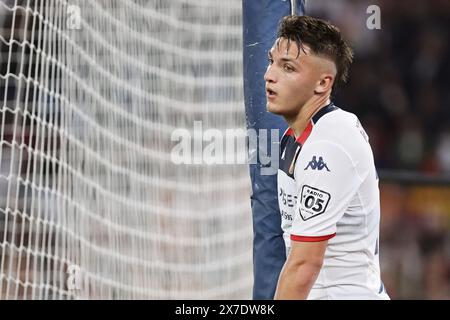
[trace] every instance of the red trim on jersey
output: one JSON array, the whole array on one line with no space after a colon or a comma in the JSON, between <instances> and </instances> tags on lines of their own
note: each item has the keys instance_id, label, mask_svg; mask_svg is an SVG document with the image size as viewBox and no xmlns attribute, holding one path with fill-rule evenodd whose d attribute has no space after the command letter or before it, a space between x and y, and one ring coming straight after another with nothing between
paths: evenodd
<instances>
[{"instance_id":1,"label":"red trim on jersey","mask_svg":"<svg viewBox=\"0 0 450 320\"><path fill-rule=\"evenodd\" d=\"M284 134L285 135L290 136L294 136L294 134L292 128L288 127Z\"/></svg>"},{"instance_id":2,"label":"red trim on jersey","mask_svg":"<svg viewBox=\"0 0 450 320\"><path fill-rule=\"evenodd\" d=\"M309 136L311 132L313 127L312 122L313 121L310 121L307 126L304 130L300 137L295 140L303 145Z\"/></svg>"},{"instance_id":3,"label":"red trim on jersey","mask_svg":"<svg viewBox=\"0 0 450 320\"><path fill-rule=\"evenodd\" d=\"M332 238L337 234L335 232L334 234L322 236L305 236L291 235L290 237L292 241L307 242L318 242L328 240Z\"/></svg>"},{"instance_id":4,"label":"red trim on jersey","mask_svg":"<svg viewBox=\"0 0 450 320\"><path fill-rule=\"evenodd\" d=\"M309 136L312 130L313 126L313 125L312 121L310 121L307 126L304 130L302 134L295 140L298 142L302 144L303 145ZM288 127L284 135L289 136L291 136L296 137L292 128Z\"/></svg>"}]
</instances>

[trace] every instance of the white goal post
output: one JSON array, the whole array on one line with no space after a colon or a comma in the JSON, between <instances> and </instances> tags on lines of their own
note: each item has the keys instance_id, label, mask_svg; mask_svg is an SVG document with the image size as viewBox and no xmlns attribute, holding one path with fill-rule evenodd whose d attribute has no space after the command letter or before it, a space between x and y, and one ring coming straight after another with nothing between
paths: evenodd
<instances>
[{"instance_id":1,"label":"white goal post","mask_svg":"<svg viewBox=\"0 0 450 320\"><path fill-rule=\"evenodd\" d=\"M245 128L242 75L242 17L241 0L0 0L0 299L250 299L252 284L252 230L248 166L244 164L176 164L171 161L171 133L178 128L193 129L193 123L200 120L204 129L212 128L220 130Z\"/></svg>"}]
</instances>

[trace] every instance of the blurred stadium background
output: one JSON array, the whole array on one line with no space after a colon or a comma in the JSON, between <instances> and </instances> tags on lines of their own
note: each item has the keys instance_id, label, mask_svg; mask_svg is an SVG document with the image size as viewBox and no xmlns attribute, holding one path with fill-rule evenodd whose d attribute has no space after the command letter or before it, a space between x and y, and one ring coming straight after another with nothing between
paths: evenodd
<instances>
[{"instance_id":1,"label":"blurred stadium background","mask_svg":"<svg viewBox=\"0 0 450 320\"><path fill-rule=\"evenodd\" d=\"M251 298L251 236L250 184L246 165L176 166L170 163L170 132L179 127L191 129L194 120L203 120L204 128L245 128L242 88L242 45L240 1L113 1L76 1L0 0L0 161L0 298ZM381 264L383 280L392 299L450 299L450 92L449 88L450 56L448 40L450 2L437 0L424 1L309 0L306 4L307 14L329 20L341 29L356 50L349 85L337 92L335 100L338 105L357 114L369 135L381 181ZM65 15L69 3L82 7L82 30L67 30ZM81 294L67 289L70 265L80 266L85 277ZM366 29L366 8L373 3L381 7L381 30ZM47 31L47 38L37 36L39 27Z\"/></svg>"}]
</instances>

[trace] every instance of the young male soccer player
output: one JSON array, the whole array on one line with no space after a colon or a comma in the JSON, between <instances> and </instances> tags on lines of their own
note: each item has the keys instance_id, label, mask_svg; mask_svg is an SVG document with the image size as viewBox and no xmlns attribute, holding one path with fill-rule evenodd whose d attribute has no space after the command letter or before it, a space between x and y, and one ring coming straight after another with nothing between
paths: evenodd
<instances>
[{"instance_id":1,"label":"young male soccer player","mask_svg":"<svg viewBox=\"0 0 450 320\"><path fill-rule=\"evenodd\" d=\"M269 64L265 76L268 111L283 116L290 126L281 139L280 158L280 167L278 171L278 196L285 242L288 256L278 281L275 299L389 299L380 278L378 237L379 233L380 207L378 180L371 148L366 134L356 116L337 107L329 100L333 88L346 81L353 54L337 28L324 21L306 16L290 16L283 19L278 30L278 38L269 52Z\"/></svg>"}]
</instances>

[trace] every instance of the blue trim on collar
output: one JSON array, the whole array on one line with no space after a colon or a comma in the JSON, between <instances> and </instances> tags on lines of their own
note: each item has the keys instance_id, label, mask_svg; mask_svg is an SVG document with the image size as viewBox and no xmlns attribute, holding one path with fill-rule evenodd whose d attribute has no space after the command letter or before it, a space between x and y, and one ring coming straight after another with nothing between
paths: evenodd
<instances>
[{"instance_id":1,"label":"blue trim on collar","mask_svg":"<svg viewBox=\"0 0 450 320\"><path fill-rule=\"evenodd\" d=\"M331 101L331 103L325 106L318 111L312 118L313 123L316 124L319 119L324 115L332 111L339 109L337 106L335 106Z\"/></svg>"}]
</instances>

